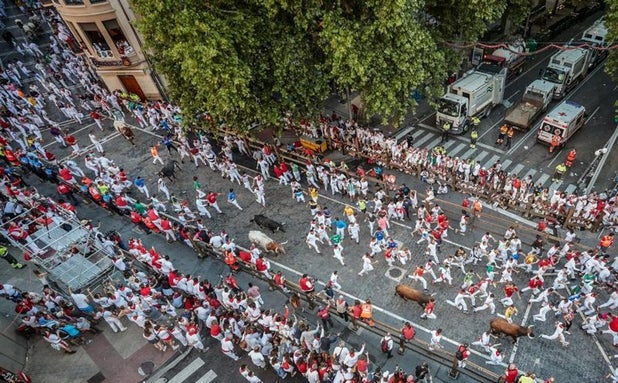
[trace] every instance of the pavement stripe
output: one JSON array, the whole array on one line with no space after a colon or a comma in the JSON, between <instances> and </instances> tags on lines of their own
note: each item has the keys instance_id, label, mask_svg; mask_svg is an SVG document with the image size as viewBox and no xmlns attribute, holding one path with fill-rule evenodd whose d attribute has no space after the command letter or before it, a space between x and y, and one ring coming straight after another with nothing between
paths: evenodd
<instances>
[{"instance_id":1,"label":"pavement stripe","mask_svg":"<svg viewBox=\"0 0 618 383\"><path fill-rule=\"evenodd\" d=\"M194 383L209 383L213 381L217 376L217 375L213 370L209 370L207 373Z\"/></svg>"},{"instance_id":2,"label":"pavement stripe","mask_svg":"<svg viewBox=\"0 0 618 383\"><path fill-rule=\"evenodd\" d=\"M501 170L507 171L505 170L512 164L512 160L508 159L506 159L502 164Z\"/></svg>"},{"instance_id":3,"label":"pavement stripe","mask_svg":"<svg viewBox=\"0 0 618 383\"><path fill-rule=\"evenodd\" d=\"M434 141L429 142L426 146L427 148L431 149L437 145L440 144L441 140L441 137L438 137L433 140Z\"/></svg>"},{"instance_id":4,"label":"pavement stripe","mask_svg":"<svg viewBox=\"0 0 618 383\"><path fill-rule=\"evenodd\" d=\"M534 175L538 172L534 169L530 169L524 176L523 178L527 178L528 176L533 177L534 177Z\"/></svg>"},{"instance_id":5,"label":"pavement stripe","mask_svg":"<svg viewBox=\"0 0 618 383\"><path fill-rule=\"evenodd\" d=\"M465 159L472 158L472 154L476 151L476 148L469 148L465 153L460 156L460 157Z\"/></svg>"},{"instance_id":6,"label":"pavement stripe","mask_svg":"<svg viewBox=\"0 0 618 383\"><path fill-rule=\"evenodd\" d=\"M544 185L546 181L550 178L550 175L543 173L539 179L538 179L536 183L541 183L539 184Z\"/></svg>"},{"instance_id":7,"label":"pavement stripe","mask_svg":"<svg viewBox=\"0 0 618 383\"><path fill-rule=\"evenodd\" d=\"M510 173L517 175L520 171L524 169L525 166L521 164L518 164Z\"/></svg>"},{"instance_id":8,"label":"pavement stripe","mask_svg":"<svg viewBox=\"0 0 618 383\"><path fill-rule=\"evenodd\" d=\"M167 383L183 383L190 376L201 367L206 364L202 359L198 357L198 358L194 360L176 375L167 381Z\"/></svg>"},{"instance_id":9,"label":"pavement stripe","mask_svg":"<svg viewBox=\"0 0 618 383\"><path fill-rule=\"evenodd\" d=\"M451 140L446 142L446 143L442 145L445 149L448 149L456 143L456 141L451 139Z\"/></svg>"},{"instance_id":10,"label":"pavement stripe","mask_svg":"<svg viewBox=\"0 0 618 383\"><path fill-rule=\"evenodd\" d=\"M499 160L500 156L496 155L493 155L485 164L483 167L484 167L487 169L491 168L491 166L497 162Z\"/></svg>"},{"instance_id":11,"label":"pavement stripe","mask_svg":"<svg viewBox=\"0 0 618 383\"><path fill-rule=\"evenodd\" d=\"M577 188L577 186L573 184L569 184L566 188L564 192L568 195L571 194L573 194Z\"/></svg>"},{"instance_id":12,"label":"pavement stripe","mask_svg":"<svg viewBox=\"0 0 618 383\"><path fill-rule=\"evenodd\" d=\"M415 140L423 134L427 132L426 131L422 129L417 129L412 135L412 136L414 139Z\"/></svg>"},{"instance_id":13,"label":"pavement stripe","mask_svg":"<svg viewBox=\"0 0 618 383\"><path fill-rule=\"evenodd\" d=\"M489 153L485 151L481 151L475 158L476 159L474 160L479 162L483 160Z\"/></svg>"},{"instance_id":14,"label":"pavement stripe","mask_svg":"<svg viewBox=\"0 0 618 383\"><path fill-rule=\"evenodd\" d=\"M458 153L465 149L467 146L466 144L460 143L453 149L447 152L449 156L453 157L458 155Z\"/></svg>"},{"instance_id":15,"label":"pavement stripe","mask_svg":"<svg viewBox=\"0 0 618 383\"><path fill-rule=\"evenodd\" d=\"M429 140L435 136L431 133L426 131L424 131L425 135L417 141L415 142L415 146L417 147L421 147L422 144Z\"/></svg>"}]
</instances>

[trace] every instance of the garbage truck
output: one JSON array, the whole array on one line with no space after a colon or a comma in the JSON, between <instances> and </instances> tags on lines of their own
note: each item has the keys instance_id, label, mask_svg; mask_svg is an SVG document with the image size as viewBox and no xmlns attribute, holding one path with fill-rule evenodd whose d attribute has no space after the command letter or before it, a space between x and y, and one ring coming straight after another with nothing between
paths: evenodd
<instances>
[{"instance_id":1,"label":"garbage truck","mask_svg":"<svg viewBox=\"0 0 618 383\"><path fill-rule=\"evenodd\" d=\"M588 71L588 64L590 56L590 50L583 48L573 48L559 51L551 57L548 65L541 73L541 79L555 84L553 99L562 99L585 77Z\"/></svg>"},{"instance_id":2,"label":"garbage truck","mask_svg":"<svg viewBox=\"0 0 618 383\"><path fill-rule=\"evenodd\" d=\"M436 117L436 125L438 129L442 129L443 125L448 122L451 126L450 133L455 134L463 134L469 130L472 116L482 118L490 114L492 109L503 101L507 72L508 68L490 63L482 63L474 70L468 72L461 78L448 86L446 93L439 99Z\"/></svg>"},{"instance_id":3,"label":"garbage truck","mask_svg":"<svg viewBox=\"0 0 618 383\"><path fill-rule=\"evenodd\" d=\"M542 113L546 111L548 106L552 100L555 86L554 84L546 81L537 79L527 86L523 95L519 102L507 109L505 120L506 124L520 130L528 130Z\"/></svg>"},{"instance_id":4,"label":"garbage truck","mask_svg":"<svg viewBox=\"0 0 618 383\"><path fill-rule=\"evenodd\" d=\"M511 79L517 75L522 73L526 62L526 56L522 55L525 50L525 45L523 40L518 40L512 43L506 44L506 47L496 49L490 54L484 55L483 60L485 62L489 62L507 68L507 79Z\"/></svg>"}]
</instances>

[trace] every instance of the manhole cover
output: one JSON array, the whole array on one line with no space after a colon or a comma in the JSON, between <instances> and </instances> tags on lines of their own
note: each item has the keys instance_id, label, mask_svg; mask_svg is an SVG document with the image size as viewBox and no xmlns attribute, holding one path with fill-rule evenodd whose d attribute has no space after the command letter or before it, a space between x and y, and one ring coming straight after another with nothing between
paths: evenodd
<instances>
[{"instance_id":1,"label":"manhole cover","mask_svg":"<svg viewBox=\"0 0 618 383\"><path fill-rule=\"evenodd\" d=\"M147 361L142 363L138 369L138 373L143 376L147 376L151 375L154 370L155 365L152 361Z\"/></svg>"},{"instance_id":2,"label":"manhole cover","mask_svg":"<svg viewBox=\"0 0 618 383\"><path fill-rule=\"evenodd\" d=\"M386 271L385 276L397 282L399 282L405 274L405 270L401 268L394 266L392 266Z\"/></svg>"}]
</instances>

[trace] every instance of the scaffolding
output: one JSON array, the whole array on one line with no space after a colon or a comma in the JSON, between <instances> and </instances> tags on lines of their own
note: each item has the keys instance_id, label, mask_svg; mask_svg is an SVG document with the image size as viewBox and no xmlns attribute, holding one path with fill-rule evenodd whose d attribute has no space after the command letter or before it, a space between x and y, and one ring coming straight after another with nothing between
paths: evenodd
<instances>
[{"instance_id":1,"label":"scaffolding","mask_svg":"<svg viewBox=\"0 0 618 383\"><path fill-rule=\"evenodd\" d=\"M0 232L13 246L30 255L32 263L43 269L48 274L47 278L66 294L70 288L74 291L96 285L109 275L114 269L113 263L97 237L98 230L90 228L89 222L79 220L76 215L50 199L42 198L36 194L21 201L25 211L5 223ZM28 241L17 241L9 235L7 229L11 222L18 222L21 227L32 227Z\"/></svg>"}]
</instances>

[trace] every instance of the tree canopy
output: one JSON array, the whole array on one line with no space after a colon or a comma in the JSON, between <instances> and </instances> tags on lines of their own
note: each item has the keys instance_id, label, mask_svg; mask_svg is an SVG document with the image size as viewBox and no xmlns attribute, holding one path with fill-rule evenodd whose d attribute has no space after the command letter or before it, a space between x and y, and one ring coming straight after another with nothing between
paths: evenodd
<instances>
[{"instance_id":1,"label":"tree canopy","mask_svg":"<svg viewBox=\"0 0 618 383\"><path fill-rule=\"evenodd\" d=\"M605 24L608 29L607 41L612 42L618 42L618 2L614 1L608 1L607 6L605 20ZM618 78L618 52L614 49L610 51L605 67L606 72L610 74L614 79Z\"/></svg>"},{"instance_id":2,"label":"tree canopy","mask_svg":"<svg viewBox=\"0 0 618 383\"><path fill-rule=\"evenodd\" d=\"M447 73L457 64L457 54L443 42L453 40L471 42L484 32L489 22L500 18L506 6L503 0L472 0L464 2L456 0L222 0L132 0L135 10L139 17L138 28L144 36L156 67L168 80L172 97L182 108L187 118L208 111L213 117L241 130L254 121L276 126L281 125L283 113L290 112L296 117L310 117L320 114L322 104L332 89L354 89L360 93L366 115L380 115L385 122L399 123L415 102L411 94L418 89L429 97L440 96Z\"/></svg>"}]
</instances>

